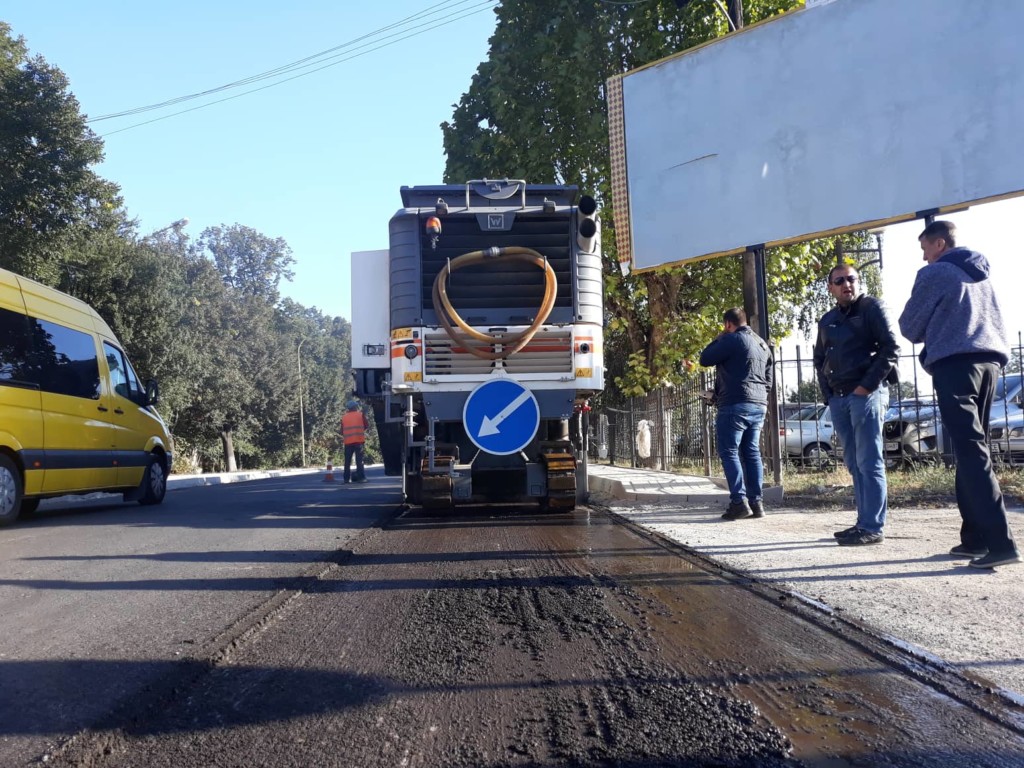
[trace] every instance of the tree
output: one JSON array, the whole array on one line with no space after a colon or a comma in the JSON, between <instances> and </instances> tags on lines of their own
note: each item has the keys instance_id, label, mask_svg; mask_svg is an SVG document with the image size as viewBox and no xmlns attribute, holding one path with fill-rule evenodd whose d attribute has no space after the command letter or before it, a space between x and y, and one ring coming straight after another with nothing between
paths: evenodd
<instances>
[{"instance_id":1,"label":"tree","mask_svg":"<svg viewBox=\"0 0 1024 768\"><path fill-rule=\"evenodd\" d=\"M53 257L82 226L115 226L120 207L117 186L98 177L90 168L103 159L102 142L87 126L76 99L69 93L66 75L39 56L30 58L23 37L12 38L10 25L0 21L0 114L4 117L0 130L0 266L54 284L60 278L61 262Z\"/></svg>"},{"instance_id":2,"label":"tree","mask_svg":"<svg viewBox=\"0 0 1024 768\"><path fill-rule=\"evenodd\" d=\"M790 389L787 393L786 401L792 403L816 403L821 402L822 396L821 391L815 378L810 378L799 383L797 387Z\"/></svg>"},{"instance_id":3,"label":"tree","mask_svg":"<svg viewBox=\"0 0 1024 768\"><path fill-rule=\"evenodd\" d=\"M913 381L900 381L897 385L889 385L890 402L894 402L907 401L919 399L920 395Z\"/></svg>"},{"instance_id":4,"label":"tree","mask_svg":"<svg viewBox=\"0 0 1024 768\"><path fill-rule=\"evenodd\" d=\"M198 242L198 248L206 253L216 266L225 284L239 293L275 304L279 297L278 287L282 279L291 280L294 274L290 268L294 261L291 250L283 238L272 239L247 226L236 224L229 227L212 227L203 231Z\"/></svg>"},{"instance_id":5,"label":"tree","mask_svg":"<svg viewBox=\"0 0 1024 768\"><path fill-rule=\"evenodd\" d=\"M575 183L595 195L602 204L603 237L608 325L606 362L610 376L624 394L637 396L665 383L682 381L685 361L694 359L720 329L722 310L742 304L739 257L730 257L624 277L618 272L612 210L605 97L606 78L723 35L728 25L713 0L695 0L682 7L673 0L655 0L645 3L595 3L588 0L561 0L544 4L525 0L505 0L497 9L498 21L487 61L481 64L449 121L441 125L447 159L445 178L452 183L474 178L511 176L535 183ZM834 261L836 238L768 252L769 311L773 328L787 328L829 306L823 278ZM744 3L745 21L749 24L797 6L797 0L748 0ZM817 286L817 303L806 301L810 288ZM858 243L862 238L848 235L845 242Z\"/></svg>"}]
</instances>

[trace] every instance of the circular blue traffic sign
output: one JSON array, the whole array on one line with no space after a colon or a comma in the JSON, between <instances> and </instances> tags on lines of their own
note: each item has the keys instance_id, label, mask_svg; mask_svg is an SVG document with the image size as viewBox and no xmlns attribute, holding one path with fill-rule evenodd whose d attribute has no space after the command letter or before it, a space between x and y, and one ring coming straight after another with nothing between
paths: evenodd
<instances>
[{"instance_id":1,"label":"circular blue traffic sign","mask_svg":"<svg viewBox=\"0 0 1024 768\"><path fill-rule=\"evenodd\" d=\"M486 452L497 455L513 454L525 448L535 436L540 422L540 409L535 397L529 389L511 379L495 379L481 384L472 391L466 401L463 411L463 422L468 435L474 444Z\"/></svg>"}]
</instances>

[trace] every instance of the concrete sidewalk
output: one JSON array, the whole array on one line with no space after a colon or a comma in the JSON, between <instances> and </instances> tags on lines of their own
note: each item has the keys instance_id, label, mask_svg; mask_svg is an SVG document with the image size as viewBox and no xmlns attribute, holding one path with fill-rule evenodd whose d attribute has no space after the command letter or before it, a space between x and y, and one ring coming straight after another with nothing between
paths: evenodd
<instances>
[{"instance_id":1,"label":"concrete sidewalk","mask_svg":"<svg viewBox=\"0 0 1024 768\"><path fill-rule=\"evenodd\" d=\"M687 504L705 504L709 506L726 508L729 504L729 496L724 478L712 478L659 471L606 465L589 465L588 474L591 491L608 495L617 499L648 502L671 501ZM783 489L779 487L764 488L764 502L778 505L783 500Z\"/></svg>"},{"instance_id":2,"label":"concrete sidewalk","mask_svg":"<svg viewBox=\"0 0 1024 768\"><path fill-rule=\"evenodd\" d=\"M766 501L766 517L724 522L720 516L729 496L712 481L654 471L601 466L590 468L592 500L618 516L805 601L873 628L879 635L927 660L987 679L1008 698L1024 708L1024 564L989 570L967 568L967 560L951 558L949 548L959 543L960 516L956 508L889 510L884 542L874 546L838 547L832 533L855 523L851 494L848 508L840 511L806 510ZM1008 514L1019 541L1024 535L1024 509L1012 508Z\"/></svg>"}]
</instances>

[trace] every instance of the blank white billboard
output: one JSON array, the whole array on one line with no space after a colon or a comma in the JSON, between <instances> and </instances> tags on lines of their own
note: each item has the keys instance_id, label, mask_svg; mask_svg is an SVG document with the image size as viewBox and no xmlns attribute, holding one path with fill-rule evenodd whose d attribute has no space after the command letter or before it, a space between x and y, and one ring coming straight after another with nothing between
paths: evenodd
<instances>
[{"instance_id":1,"label":"blank white billboard","mask_svg":"<svg viewBox=\"0 0 1024 768\"><path fill-rule=\"evenodd\" d=\"M624 165L630 230L626 245L638 270L738 252L755 245L781 245L814 237L910 219L924 212L944 213L971 203L1024 193L1024 0L837 0L755 25L704 46L621 76L622 162L613 131L613 164Z\"/></svg>"}]
</instances>

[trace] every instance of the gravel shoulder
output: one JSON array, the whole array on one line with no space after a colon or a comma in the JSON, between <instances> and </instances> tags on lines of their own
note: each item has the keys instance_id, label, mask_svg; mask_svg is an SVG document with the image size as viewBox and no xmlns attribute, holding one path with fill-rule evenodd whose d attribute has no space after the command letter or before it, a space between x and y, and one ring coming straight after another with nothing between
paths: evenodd
<instances>
[{"instance_id":1,"label":"gravel shoulder","mask_svg":"<svg viewBox=\"0 0 1024 768\"><path fill-rule=\"evenodd\" d=\"M720 519L720 505L681 505L678 501L638 502L603 497L594 499L618 515L740 572L826 605L843 617L862 623L923 655L936 657L967 675L984 678L1024 707L1024 564L985 571L969 568L966 561L950 558L948 549L959 542L960 519L956 508L890 510L885 542L877 546L838 547L831 533L853 524L853 512L772 508L764 518L727 522ZM1024 532L1024 508L1010 510L1010 523L1019 538Z\"/></svg>"}]
</instances>

